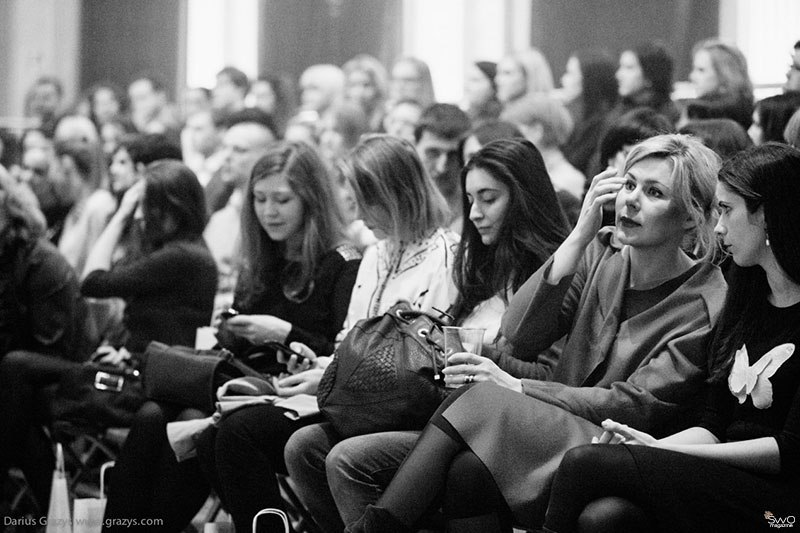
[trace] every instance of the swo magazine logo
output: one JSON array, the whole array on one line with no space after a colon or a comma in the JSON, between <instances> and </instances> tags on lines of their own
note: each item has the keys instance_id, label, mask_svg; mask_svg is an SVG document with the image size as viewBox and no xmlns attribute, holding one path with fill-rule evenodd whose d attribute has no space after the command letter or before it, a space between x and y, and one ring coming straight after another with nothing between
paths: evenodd
<instances>
[{"instance_id":1,"label":"swo magazine logo","mask_svg":"<svg viewBox=\"0 0 800 533\"><path fill-rule=\"evenodd\" d=\"M769 511L765 511L764 517L769 523L769 527L774 528L793 528L795 521L795 516L791 515L782 518L776 517L773 513Z\"/></svg>"}]
</instances>

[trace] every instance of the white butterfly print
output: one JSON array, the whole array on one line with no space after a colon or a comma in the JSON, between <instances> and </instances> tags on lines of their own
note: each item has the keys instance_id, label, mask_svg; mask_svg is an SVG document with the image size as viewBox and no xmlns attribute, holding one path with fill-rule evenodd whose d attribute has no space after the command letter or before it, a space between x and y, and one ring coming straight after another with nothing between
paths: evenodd
<instances>
[{"instance_id":1,"label":"white butterfly print","mask_svg":"<svg viewBox=\"0 0 800 533\"><path fill-rule=\"evenodd\" d=\"M752 397L753 405L759 409L768 409L772 404L773 397L772 390L772 385L769 378L773 376L784 362L792 355L795 349L795 345L791 343L775 346L750 367L746 345L744 345L736 352L733 365L728 380L730 390L738 400L740 404L744 403L748 395Z\"/></svg>"}]
</instances>

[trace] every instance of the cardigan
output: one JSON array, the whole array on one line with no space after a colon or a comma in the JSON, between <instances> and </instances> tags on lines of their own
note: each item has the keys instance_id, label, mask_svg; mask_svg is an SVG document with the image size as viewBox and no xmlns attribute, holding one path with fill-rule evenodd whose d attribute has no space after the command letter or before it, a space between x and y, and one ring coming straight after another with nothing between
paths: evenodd
<instances>
[{"instance_id":1,"label":"cardigan","mask_svg":"<svg viewBox=\"0 0 800 533\"><path fill-rule=\"evenodd\" d=\"M101 298L116 296L123 298L126 302L124 321L130 336L124 346L131 352L143 352L150 341L155 340L168 344L194 346L196 329L210 323L217 283L217 269L212 256L201 238L193 240L176 240L168 242L158 249L130 262L117 265L109 271L95 270L86 277L81 287L83 295Z\"/></svg>"},{"instance_id":2,"label":"cardigan","mask_svg":"<svg viewBox=\"0 0 800 533\"><path fill-rule=\"evenodd\" d=\"M625 321L619 320L630 267L629 248L612 245L612 230L605 227L587 249L576 272L553 285L546 281L552 265L552 257L524 284L512 299L503 320L502 333L513 346L514 356L531 361L554 342L567 335L563 351L553 370L552 381L523 380L523 393L567 410L597 424L607 418L621 420L644 431L666 434L685 423L684 415L693 414L703 392L707 369L706 344L723 304L727 286L718 267L704 263L676 290L655 306Z\"/></svg>"}]
</instances>

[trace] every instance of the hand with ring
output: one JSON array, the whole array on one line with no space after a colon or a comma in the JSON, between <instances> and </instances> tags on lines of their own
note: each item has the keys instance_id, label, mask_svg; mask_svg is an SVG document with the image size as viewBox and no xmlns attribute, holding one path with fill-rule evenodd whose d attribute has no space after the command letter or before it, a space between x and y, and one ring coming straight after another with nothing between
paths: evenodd
<instances>
[{"instance_id":1,"label":"hand with ring","mask_svg":"<svg viewBox=\"0 0 800 533\"><path fill-rule=\"evenodd\" d=\"M465 376L464 381L465 384L470 384L474 382L475 375L471 374L469 374Z\"/></svg>"},{"instance_id":2,"label":"hand with ring","mask_svg":"<svg viewBox=\"0 0 800 533\"><path fill-rule=\"evenodd\" d=\"M498 367L491 359L467 352L458 352L448 356L447 367L443 370L446 384L457 387L466 384L489 381L518 392L522 392L521 380L517 379Z\"/></svg>"}]
</instances>

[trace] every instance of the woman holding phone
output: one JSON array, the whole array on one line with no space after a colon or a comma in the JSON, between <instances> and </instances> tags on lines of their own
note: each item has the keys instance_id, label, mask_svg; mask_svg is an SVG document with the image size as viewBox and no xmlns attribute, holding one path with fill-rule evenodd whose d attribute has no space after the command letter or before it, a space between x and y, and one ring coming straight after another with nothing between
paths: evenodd
<instances>
[{"instance_id":1,"label":"woman holding phone","mask_svg":"<svg viewBox=\"0 0 800 533\"><path fill-rule=\"evenodd\" d=\"M242 239L243 265L235 293L234 310L219 326L220 343L264 372L277 372L275 343L284 344L301 341L322 350L332 350L334 338L344 319L361 256L344 240L341 221L325 166L314 149L300 142L281 142L273 145L255 165L251 175L242 212ZM115 482L109 495L106 517L157 517L163 519L164 531L182 531L208 496L209 485L202 471L207 471L212 485L217 486L213 452L203 456L203 470L196 458L178 463L167 440L166 423L176 419L197 418L209 414L152 401L146 403L138 414L116 467ZM290 433L307 422L289 420L278 407L270 410L270 426L276 436ZM270 504L281 506L275 475L261 480L277 497ZM217 430L211 428L203 438L212 450ZM295 358L291 358L290 368L307 368ZM227 503L225 489L218 487L217 493Z\"/></svg>"}]
</instances>

